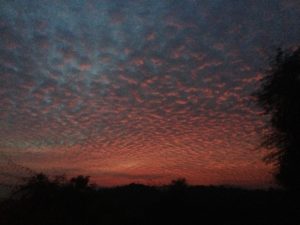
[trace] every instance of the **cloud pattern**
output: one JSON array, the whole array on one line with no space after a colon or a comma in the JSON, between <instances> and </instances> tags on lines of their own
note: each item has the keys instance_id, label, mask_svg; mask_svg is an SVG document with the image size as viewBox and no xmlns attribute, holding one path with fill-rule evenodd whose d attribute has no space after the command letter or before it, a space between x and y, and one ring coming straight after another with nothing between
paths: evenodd
<instances>
[{"instance_id":1,"label":"cloud pattern","mask_svg":"<svg viewBox=\"0 0 300 225\"><path fill-rule=\"evenodd\" d=\"M85 1L17 1L1 1L0 20L0 144L2 171L1 179L6 179L3 174L18 175L26 167L51 173L90 174L98 184L113 185L131 182L140 182L152 184L163 184L176 177L186 177L192 184L225 184L249 186L264 186L272 184L271 167L260 161L265 151L257 149L261 134L265 131L264 120L255 106L250 95L257 86L263 75L262 71L266 66L266 57L275 46L291 47L300 44L299 22L300 18L300 6L296 0L248 1L203 0L140 1L131 0L121 1L97 0ZM13 160L16 164L9 161L7 157ZM25 166L20 169L17 164Z\"/></svg>"}]
</instances>

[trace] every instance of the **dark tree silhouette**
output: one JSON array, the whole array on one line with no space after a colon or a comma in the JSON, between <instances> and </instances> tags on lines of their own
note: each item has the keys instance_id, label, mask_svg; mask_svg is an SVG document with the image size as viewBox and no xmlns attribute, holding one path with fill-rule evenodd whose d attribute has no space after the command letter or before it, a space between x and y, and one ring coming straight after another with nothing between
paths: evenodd
<instances>
[{"instance_id":1,"label":"dark tree silhouette","mask_svg":"<svg viewBox=\"0 0 300 225\"><path fill-rule=\"evenodd\" d=\"M73 178L72 177L70 181L72 185L76 188L80 189L84 189L88 187L89 180L89 176L84 176L80 175L78 176Z\"/></svg>"},{"instance_id":2,"label":"dark tree silhouette","mask_svg":"<svg viewBox=\"0 0 300 225\"><path fill-rule=\"evenodd\" d=\"M185 178L179 178L175 180L172 180L170 186L169 184L169 188L172 190L176 190L178 191L185 190L188 186L188 184Z\"/></svg>"},{"instance_id":3,"label":"dark tree silhouette","mask_svg":"<svg viewBox=\"0 0 300 225\"><path fill-rule=\"evenodd\" d=\"M183 224L236 225L251 225L255 224L264 225L274 224L279 225L300 225L299 210L299 193L277 189L263 190L245 190L238 188L219 186L189 186L184 178L174 180L168 185L156 187L137 184L107 188L101 187L92 188L89 184L89 177L82 175L68 179L64 176L53 177L40 173L24 180L24 184L18 186L18 194L0 202L0 225L83 225L87 224L100 225L139 225L166 224L179 225Z\"/></svg>"},{"instance_id":4,"label":"dark tree silhouette","mask_svg":"<svg viewBox=\"0 0 300 225\"><path fill-rule=\"evenodd\" d=\"M277 54L271 61L270 65L270 69L267 70L266 75L263 79L260 89L255 94L259 106L263 108L265 113L270 116L269 122L271 126L270 132L265 135L262 145L272 150L266 157L265 160L275 164L277 168L275 176L279 184L292 189L300 187L300 46L295 50L286 50L278 49Z\"/></svg>"}]
</instances>

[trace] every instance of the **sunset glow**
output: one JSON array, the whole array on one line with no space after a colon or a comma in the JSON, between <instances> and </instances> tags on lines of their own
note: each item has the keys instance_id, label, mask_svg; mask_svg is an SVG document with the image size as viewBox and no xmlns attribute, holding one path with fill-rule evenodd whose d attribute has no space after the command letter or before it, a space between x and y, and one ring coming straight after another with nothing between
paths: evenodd
<instances>
[{"instance_id":1,"label":"sunset glow","mask_svg":"<svg viewBox=\"0 0 300 225\"><path fill-rule=\"evenodd\" d=\"M185 177L189 183L203 185L238 185L246 187L267 187L273 184L272 167L261 160L266 150L258 148L262 133L266 130L261 110L256 107L251 94L257 87L267 65L267 56L278 46L288 43L287 48L300 44L299 22L300 18L300 4L297 0L247 1L212 1L208 0L164 1L153 0L145 1L126 0L122 1L101 0L81 1L19 1L1 1L0 14L0 171L0 180L6 182L28 173L27 168L52 174L89 175L96 184L107 186L138 182L146 184L164 184L177 177Z\"/></svg>"}]
</instances>

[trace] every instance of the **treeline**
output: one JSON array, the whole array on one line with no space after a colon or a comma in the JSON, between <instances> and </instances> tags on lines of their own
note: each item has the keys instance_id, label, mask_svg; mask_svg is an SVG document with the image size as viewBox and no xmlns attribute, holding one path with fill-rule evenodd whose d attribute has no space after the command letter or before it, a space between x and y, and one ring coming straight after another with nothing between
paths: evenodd
<instances>
[{"instance_id":1,"label":"treeline","mask_svg":"<svg viewBox=\"0 0 300 225\"><path fill-rule=\"evenodd\" d=\"M11 197L1 204L0 211L0 224L5 225L84 225L111 224L109 225L173 224L227 224L260 225L280 224L287 225L300 224L300 216L299 195L297 191L271 190L245 190L237 188L221 187L189 186L184 179L173 180L169 185L157 187L134 184L111 188L103 188L90 184L88 176L78 176L70 179L60 176L51 179L42 173L29 178L24 184L17 187Z\"/></svg>"}]
</instances>

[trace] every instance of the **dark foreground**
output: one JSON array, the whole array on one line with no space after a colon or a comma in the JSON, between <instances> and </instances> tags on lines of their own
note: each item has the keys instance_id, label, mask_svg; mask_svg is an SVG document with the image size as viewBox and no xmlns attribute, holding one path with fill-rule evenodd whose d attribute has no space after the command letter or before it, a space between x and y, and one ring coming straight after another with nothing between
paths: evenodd
<instances>
[{"instance_id":1,"label":"dark foreground","mask_svg":"<svg viewBox=\"0 0 300 225\"><path fill-rule=\"evenodd\" d=\"M152 187L134 184L113 188L99 188L88 185L88 177L79 177L67 182L63 179L51 181L46 177L35 177L25 185L18 187L14 195L0 205L0 225L61 225L65 224L76 225L96 225L100 224L111 225L175 224L232 225L287 225L300 224L300 204L298 192L274 190L246 190L234 188L216 187L189 186L182 180L178 180L166 187Z\"/></svg>"}]
</instances>

